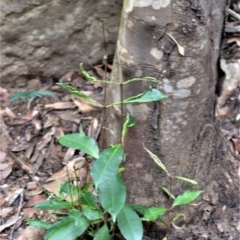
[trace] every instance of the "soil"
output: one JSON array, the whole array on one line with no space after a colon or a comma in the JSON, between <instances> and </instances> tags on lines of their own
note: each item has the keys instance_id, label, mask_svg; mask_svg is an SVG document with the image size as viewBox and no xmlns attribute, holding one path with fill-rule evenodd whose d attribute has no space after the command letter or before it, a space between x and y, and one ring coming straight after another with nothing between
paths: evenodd
<instances>
[{"instance_id":1,"label":"soil","mask_svg":"<svg viewBox=\"0 0 240 240\"><path fill-rule=\"evenodd\" d=\"M68 178L66 166L71 170L73 165L77 166L78 183L82 185L89 180L88 170L91 163L84 158L84 153L76 150L65 148L59 144L58 138L68 133L78 132L80 125L86 134L98 140L101 127L101 111L95 106L75 97L60 86L55 82L63 82L72 86L99 101L103 101L103 87L99 84L87 82L82 76L80 72L72 71L67 73L60 79L50 79L46 82L38 78L30 80L25 86L8 89L3 86L0 90L1 107L0 111L1 143L0 149L1 183L0 195L1 217L1 239L43 239L43 231L29 227L23 219L40 215L44 220L49 217L48 213L32 208L38 203L47 199L46 191L57 194L58 188L56 181L63 182ZM165 239L171 240L180 239L210 239L214 240L221 239L235 240L239 239L237 235L240 231L240 206L233 206L232 210L225 216L224 209L218 214L219 218L215 219L207 216L205 222L199 226L191 225L184 230L176 229L165 238L166 232L162 230L160 226L152 224L146 227L147 233L144 239ZM218 115L221 119L221 127L225 137L230 146L231 152L238 162L240 158L240 84L239 75L236 75L236 83L230 92L222 92L226 97L224 104L219 99L218 106ZM223 36L221 59L225 59L229 63L239 62L240 56L240 21L229 14L225 28L225 32ZM36 98L32 100L20 99L16 101L9 101L11 94L16 92L37 90L52 90L56 95ZM104 76L103 65L96 65L90 72L100 78ZM237 0L231 4L231 9L240 15L240 4ZM225 73L221 69L220 78L225 78ZM203 210L207 213L213 211L207 208ZM235 70L240 72L239 63ZM109 65L109 72L112 67Z\"/></svg>"}]
</instances>

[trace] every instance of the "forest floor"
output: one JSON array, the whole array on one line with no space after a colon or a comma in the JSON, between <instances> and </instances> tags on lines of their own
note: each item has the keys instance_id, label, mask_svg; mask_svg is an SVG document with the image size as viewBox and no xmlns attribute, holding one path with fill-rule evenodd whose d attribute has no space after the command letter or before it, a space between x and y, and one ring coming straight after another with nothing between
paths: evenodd
<instances>
[{"instance_id":1,"label":"forest floor","mask_svg":"<svg viewBox=\"0 0 240 240\"><path fill-rule=\"evenodd\" d=\"M23 240L27 239L42 240L44 231L30 227L26 223L25 218L32 218L36 216L46 220L49 216L47 212L32 208L38 203L47 199L46 191L49 193L58 194L58 183L62 183L68 179L69 171L73 171L73 164L77 169L78 181L82 184L89 180L88 171L89 165L80 151L65 148L58 143L58 138L67 133L78 132L80 125L87 135L98 140L101 128L101 112L96 107L73 96L53 81L43 82L38 79L31 79L23 89L10 89L0 88L0 127L1 131L0 136L1 140L0 151L0 178L1 184L0 195L1 239L10 239ZM221 119L221 128L229 144L230 150L237 162L240 158L240 20L230 15L226 24L222 43L221 66L224 73L223 78L223 86L221 95L218 99L218 103L216 115ZM64 82L82 91L96 100L101 102L103 98L103 87L98 83L87 82L78 71L71 71L61 78L58 82ZM56 95L37 98L32 100L20 99L16 101L9 101L10 95L15 92L24 91L34 91L36 90L52 90ZM226 233L222 224L216 224L211 238L202 236L197 237L197 232L192 239L219 239L237 240L230 232ZM96 75L100 80L104 75L103 65L97 65L92 68L91 73ZM232 221L232 227L240 232L240 218ZM240 3L231 6L234 11L240 13ZM109 71L112 65L108 65ZM240 169L238 174L240 178ZM217 238L213 236L221 236Z\"/></svg>"}]
</instances>

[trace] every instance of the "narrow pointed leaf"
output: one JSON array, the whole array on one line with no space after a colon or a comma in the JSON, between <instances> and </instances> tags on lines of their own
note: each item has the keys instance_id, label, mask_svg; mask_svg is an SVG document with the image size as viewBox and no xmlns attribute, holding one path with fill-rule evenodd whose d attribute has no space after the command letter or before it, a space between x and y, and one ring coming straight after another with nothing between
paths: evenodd
<instances>
[{"instance_id":1,"label":"narrow pointed leaf","mask_svg":"<svg viewBox=\"0 0 240 240\"><path fill-rule=\"evenodd\" d=\"M53 224L52 227L48 229L44 237L44 240L74 240L79 236L86 230L89 225L89 221L79 212L80 213L75 213L76 216L70 216L59 221Z\"/></svg>"},{"instance_id":2,"label":"narrow pointed leaf","mask_svg":"<svg viewBox=\"0 0 240 240\"><path fill-rule=\"evenodd\" d=\"M102 105L93 99L82 93L73 87L67 84L63 83L56 83L66 89L71 93L74 95L75 95L89 102L99 106L103 106Z\"/></svg>"},{"instance_id":3,"label":"narrow pointed leaf","mask_svg":"<svg viewBox=\"0 0 240 240\"><path fill-rule=\"evenodd\" d=\"M147 221L154 221L158 219L158 217L162 215L167 212L167 209L163 207L152 207L144 210L144 215L142 219L142 220Z\"/></svg>"},{"instance_id":4,"label":"narrow pointed leaf","mask_svg":"<svg viewBox=\"0 0 240 240\"><path fill-rule=\"evenodd\" d=\"M158 157L149 150L144 146L143 146L146 151L147 151L150 156L155 162L159 167L167 173L168 173L167 168L165 166Z\"/></svg>"},{"instance_id":5,"label":"narrow pointed leaf","mask_svg":"<svg viewBox=\"0 0 240 240\"><path fill-rule=\"evenodd\" d=\"M131 115L127 114L126 118L125 118L122 130L122 141L123 141L125 136L127 132L127 129L131 127L135 126L138 124L129 116Z\"/></svg>"},{"instance_id":6,"label":"narrow pointed leaf","mask_svg":"<svg viewBox=\"0 0 240 240\"><path fill-rule=\"evenodd\" d=\"M95 233L94 238L94 240L110 240L110 237L109 230L106 224L105 224Z\"/></svg>"},{"instance_id":7,"label":"narrow pointed leaf","mask_svg":"<svg viewBox=\"0 0 240 240\"><path fill-rule=\"evenodd\" d=\"M99 149L97 144L95 140L94 139L89 137L84 134L80 133L74 133L72 134L68 134L64 136L59 138L59 140L60 144L66 147L77 149L86 153L95 158L98 158L99 156Z\"/></svg>"},{"instance_id":8,"label":"narrow pointed leaf","mask_svg":"<svg viewBox=\"0 0 240 240\"><path fill-rule=\"evenodd\" d=\"M117 173L118 169L119 166L123 158L123 149L121 145L115 145L115 146L107 148L102 153L101 151L100 156L94 163L91 170L91 176L93 177L94 183L96 188L98 188L99 184L103 182L112 178Z\"/></svg>"},{"instance_id":9,"label":"narrow pointed leaf","mask_svg":"<svg viewBox=\"0 0 240 240\"><path fill-rule=\"evenodd\" d=\"M178 196L177 196L172 205L172 207L188 204L195 200L203 191L197 190L186 190L184 193Z\"/></svg>"},{"instance_id":10,"label":"narrow pointed leaf","mask_svg":"<svg viewBox=\"0 0 240 240\"><path fill-rule=\"evenodd\" d=\"M143 228L141 220L134 210L130 209L132 208L126 204L124 206L119 213L117 217L117 223L121 233L124 237L125 239L130 240L141 240L143 237Z\"/></svg>"},{"instance_id":11,"label":"narrow pointed leaf","mask_svg":"<svg viewBox=\"0 0 240 240\"><path fill-rule=\"evenodd\" d=\"M117 174L110 179L105 181L99 185L99 189L100 201L103 208L111 214L114 223L117 215L124 205L126 198L126 190L125 185L122 180L118 174Z\"/></svg>"},{"instance_id":12,"label":"narrow pointed leaf","mask_svg":"<svg viewBox=\"0 0 240 240\"><path fill-rule=\"evenodd\" d=\"M178 218L183 217L184 219L185 220L186 220L186 216L185 215L181 213L177 213L173 218L173 222L177 220Z\"/></svg>"},{"instance_id":13,"label":"narrow pointed leaf","mask_svg":"<svg viewBox=\"0 0 240 240\"><path fill-rule=\"evenodd\" d=\"M37 205L36 204L34 208L37 208L45 210L51 210L66 209L64 208L70 209L72 206L73 205L69 202L64 201L60 200L56 200L52 199L51 200L47 200L39 203Z\"/></svg>"},{"instance_id":14,"label":"narrow pointed leaf","mask_svg":"<svg viewBox=\"0 0 240 240\"><path fill-rule=\"evenodd\" d=\"M80 69L83 75L86 80L94 82L98 82L99 80L96 78L92 76L84 69L83 64L84 63L80 63Z\"/></svg>"},{"instance_id":15,"label":"narrow pointed leaf","mask_svg":"<svg viewBox=\"0 0 240 240\"><path fill-rule=\"evenodd\" d=\"M171 193L170 192L167 188L161 186L159 187L163 189L162 190L166 193L173 199L175 199L175 196Z\"/></svg>"},{"instance_id":16,"label":"narrow pointed leaf","mask_svg":"<svg viewBox=\"0 0 240 240\"><path fill-rule=\"evenodd\" d=\"M194 185L195 185L199 184L194 180L187 178L186 178L179 176L175 176L175 178L182 180L182 181L190 183Z\"/></svg>"},{"instance_id":17,"label":"narrow pointed leaf","mask_svg":"<svg viewBox=\"0 0 240 240\"><path fill-rule=\"evenodd\" d=\"M159 101L163 99L168 98L168 96L160 92L159 90L155 89L149 89L145 91L144 92L137 95L124 100L123 100L122 104L142 103L157 101ZM113 105L118 105L122 103L120 102L115 102L117 103L113 103Z\"/></svg>"}]
</instances>

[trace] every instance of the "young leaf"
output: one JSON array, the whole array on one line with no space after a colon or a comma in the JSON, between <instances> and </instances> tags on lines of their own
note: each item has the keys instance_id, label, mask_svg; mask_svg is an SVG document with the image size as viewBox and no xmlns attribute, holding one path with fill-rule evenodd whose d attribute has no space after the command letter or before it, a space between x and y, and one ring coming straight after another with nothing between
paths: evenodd
<instances>
[{"instance_id":1,"label":"young leaf","mask_svg":"<svg viewBox=\"0 0 240 240\"><path fill-rule=\"evenodd\" d=\"M177 196L172 205L172 207L188 204L195 200L203 191L197 190L186 190L184 193L178 196Z\"/></svg>"},{"instance_id":2,"label":"young leaf","mask_svg":"<svg viewBox=\"0 0 240 240\"><path fill-rule=\"evenodd\" d=\"M80 69L83 75L86 80L94 82L98 82L99 80L96 78L90 75L83 67L83 63L80 63Z\"/></svg>"},{"instance_id":3,"label":"young leaf","mask_svg":"<svg viewBox=\"0 0 240 240\"><path fill-rule=\"evenodd\" d=\"M185 182L191 183L191 184L195 185L199 184L194 180L190 179L179 176L175 176L175 178L179 179Z\"/></svg>"},{"instance_id":4,"label":"young leaf","mask_svg":"<svg viewBox=\"0 0 240 240\"><path fill-rule=\"evenodd\" d=\"M122 130L122 143L127 132L127 128L129 128L137 125L137 123L131 118L129 114L127 114L127 116L125 118Z\"/></svg>"},{"instance_id":5,"label":"young leaf","mask_svg":"<svg viewBox=\"0 0 240 240\"><path fill-rule=\"evenodd\" d=\"M122 180L118 174L117 174L110 179L109 179L99 184L99 191L100 201L103 208L111 214L114 223L116 221L116 217L117 215L124 205L126 198L126 190L124 182Z\"/></svg>"},{"instance_id":6,"label":"young leaf","mask_svg":"<svg viewBox=\"0 0 240 240\"><path fill-rule=\"evenodd\" d=\"M93 99L82 93L73 87L70 86L70 85L63 83L56 83L66 89L71 93L74 95L75 95L89 102L102 107L102 105Z\"/></svg>"},{"instance_id":7,"label":"young leaf","mask_svg":"<svg viewBox=\"0 0 240 240\"><path fill-rule=\"evenodd\" d=\"M177 220L178 218L183 217L184 219L185 220L186 220L186 216L185 215L181 213L177 213L173 218L173 222Z\"/></svg>"},{"instance_id":8,"label":"young leaf","mask_svg":"<svg viewBox=\"0 0 240 240\"><path fill-rule=\"evenodd\" d=\"M100 153L100 156L94 163L91 170L91 176L93 177L94 183L96 188L98 188L99 184L103 182L112 178L117 173L119 165L121 162L123 158L123 149L121 145L115 145L115 146L107 148Z\"/></svg>"},{"instance_id":9,"label":"young leaf","mask_svg":"<svg viewBox=\"0 0 240 240\"><path fill-rule=\"evenodd\" d=\"M141 240L143 236L143 228L141 220L137 214L130 208L126 203L117 216L117 223L121 233L125 239L130 240Z\"/></svg>"},{"instance_id":10,"label":"young leaf","mask_svg":"<svg viewBox=\"0 0 240 240\"><path fill-rule=\"evenodd\" d=\"M92 221L99 219L103 219L104 217L102 213L101 213L99 209L93 209L88 206L84 205L82 205L82 212L86 218Z\"/></svg>"},{"instance_id":11,"label":"young leaf","mask_svg":"<svg viewBox=\"0 0 240 240\"><path fill-rule=\"evenodd\" d=\"M166 213L167 209L162 207L150 207L152 208L148 208L144 210L144 217L143 215L142 220L147 221L156 221L154 220L158 219L159 215L164 215L162 214Z\"/></svg>"},{"instance_id":12,"label":"young leaf","mask_svg":"<svg viewBox=\"0 0 240 240\"><path fill-rule=\"evenodd\" d=\"M81 203L84 205L86 205L92 208L93 208L97 209L98 207L96 202L97 200L95 196L90 192L85 192L87 193L83 193L81 197Z\"/></svg>"},{"instance_id":13,"label":"young leaf","mask_svg":"<svg viewBox=\"0 0 240 240\"><path fill-rule=\"evenodd\" d=\"M105 224L95 233L94 238L94 240L110 240L110 237L109 230L106 224Z\"/></svg>"},{"instance_id":14,"label":"young leaf","mask_svg":"<svg viewBox=\"0 0 240 240\"><path fill-rule=\"evenodd\" d=\"M81 189L80 187L75 185L70 181L66 181L66 182L63 183L65 184L61 184L60 187L59 194L65 193L68 196L72 195L78 197L79 194L81 194Z\"/></svg>"},{"instance_id":15,"label":"young leaf","mask_svg":"<svg viewBox=\"0 0 240 240\"><path fill-rule=\"evenodd\" d=\"M163 189L162 190L166 193L173 199L175 199L175 196L171 193L170 192L167 188L161 186L159 187Z\"/></svg>"},{"instance_id":16,"label":"young leaf","mask_svg":"<svg viewBox=\"0 0 240 240\"><path fill-rule=\"evenodd\" d=\"M64 208L70 209L72 206L73 205L69 202L59 200L55 200L51 199L52 200L48 200L38 203L37 206L36 204L34 208L37 208L45 210L51 210L66 209Z\"/></svg>"},{"instance_id":17,"label":"young leaf","mask_svg":"<svg viewBox=\"0 0 240 240\"><path fill-rule=\"evenodd\" d=\"M165 98L168 98L168 96L160 92L159 90L155 89L149 89L145 91L144 92L137 95L124 100L123 100L122 104L142 103L157 101L159 101ZM120 102L115 102L117 103L113 103L113 105L118 105L122 103Z\"/></svg>"},{"instance_id":18,"label":"young leaf","mask_svg":"<svg viewBox=\"0 0 240 240\"><path fill-rule=\"evenodd\" d=\"M167 173L168 173L167 168L165 166L158 157L149 150L144 146L143 146L146 151L147 151L150 156L155 162L159 167Z\"/></svg>"},{"instance_id":19,"label":"young leaf","mask_svg":"<svg viewBox=\"0 0 240 240\"><path fill-rule=\"evenodd\" d=\"M44 237L44 240L73 240L75 239L83 233L88 227L90 223L89 222L86 218L82 216L82 213L78 212L79 213L75 212L73 216L73 214L68 217L65 218L53 224L51 228L48 229Z\"/></svg>"},{"instance_id":20,"label":"young leaf","mask_svg":"<svg viewBox=\"0 0 240 240\"><path fill-rule=\"evenodd\" d=\"M45 222L39 219L26 219L29 225L33 227L45 229L49 229L52 225L51 223Z\"/></svg>"},{"instance_id":21,"label":"young leaf","mask_svg":"<svg viewBox=\"0 0 240 240\"><path fill-rule=\"evenodd\" d=\"M61 145L65 146L66 147L77 149L86 153L95 158L99 158L99 150L98 146L96 142L93 138L89 137L84 134L80 133L71 133L73 134L68 134L63 136L58 139Z\"/></svg>"}]
</instances>

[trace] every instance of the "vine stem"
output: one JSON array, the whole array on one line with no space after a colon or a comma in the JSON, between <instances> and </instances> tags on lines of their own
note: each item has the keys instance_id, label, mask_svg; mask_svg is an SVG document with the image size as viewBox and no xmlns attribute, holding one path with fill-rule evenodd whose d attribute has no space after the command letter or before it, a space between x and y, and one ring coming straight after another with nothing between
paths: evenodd
<instances>
[{"instance_id":1,"label":"vine stem","mask_svg":"<svg viewBox=\"0 0 240 240\"><path fill-rule=\"evenodd\" d=\"M104 105L103 103L104 107L102 109L102 129L101 146L102 151L105 147L105 134L106 116L106 111L107 99L106 94L107 84L108 83L104 82ZM104 46L104 54L103 59L104 71L104 75L103 79L107 79L107 58L106 41L105 34L104 21L102 20L101 19L102 27L103 40Z\"/></svg>"}]
</instances>

